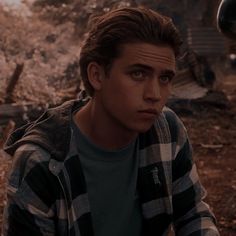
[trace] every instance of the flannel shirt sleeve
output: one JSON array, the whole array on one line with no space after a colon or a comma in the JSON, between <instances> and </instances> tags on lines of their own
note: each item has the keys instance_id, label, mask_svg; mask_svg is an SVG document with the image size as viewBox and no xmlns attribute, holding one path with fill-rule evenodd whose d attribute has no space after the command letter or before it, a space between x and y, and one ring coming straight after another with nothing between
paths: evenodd
<instances>
[{"instance_id":1,"label":"flannel shirt sleeve","mask_svg":"<svg viewBox=\"0 0 236 236\"><path fill-rule=\"evenodd\" d=\"M11 172L9 174L7 189L7 202L4 211L2 230L2 236L17 236L21 235L28 236L55 236L55 223L53 206L54 208L55 193L53 185L53 178L49 172L47 167L48 163L39 151L29 148L25 145L17 150L14 156Z\"/></svg>"},{"instance_id":2,"label":"flannel shirt sleeve","mask_svg":"<svg viewBox=\"0 0 236 236\"><path fill-rule=\"evenodd\" d=\"M177 117L177 124L176 129L177 133L175 151L175 159L173 160L172 171L172 179L173 183L172 194L173 210L174 226L175 232L177 236L219 236L219 233L216 227L216 221L214 216L209 207L203 200L206 195L206 191L201 184L199 178L197 171L196 165L194 162L192 154L192 148L188 138L186 130L181 121Z\"/></svg>"}]
</instances>

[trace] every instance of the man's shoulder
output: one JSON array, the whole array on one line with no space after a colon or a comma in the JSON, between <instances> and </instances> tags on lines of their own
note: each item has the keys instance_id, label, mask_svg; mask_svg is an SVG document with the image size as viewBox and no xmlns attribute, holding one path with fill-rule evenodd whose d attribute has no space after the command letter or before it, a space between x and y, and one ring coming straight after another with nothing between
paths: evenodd
<instances>
[{"instance_id":1,"label":"man's shoulder","mask_svg":"<svg viewBox=\"0 0 236 236\"><path fill-rule=\"evenodd\" d=\"M186 129L180 117L171 109L167 107L164 107L163 112L164 119L167 121L169 129L172 135L177 135L181 132L186 132Z\"/></svg>"},{"instance_id":2,"label":"man's shoulder","mask_svg":"<svg viewBox=\"0 0 236 236\"><path fill-rule=\"evenodd\" d=\"M176 113L170 108L166 106L163 108L163 109L162 113L167 121L169 122L167 123L177 123L181 120L180 119Z\"/></svg>"},{"instance_id":3,"label":"man's shoulder","mask_svg":"<svg viewBox=\"0 0 236 236\"><path fill-rule=\"evenodd\" d=\"M24 175L25 176L34 171L38 172L36 170L43 169L45 173L46 172L50 172L48 168L50 159L51 159L50 154L45 150L39 146L34 144L24 144L19 147L14 154L12 164L11 172L20 173L20 175Z\"/></svg>"},{"instance_id":4,"label":"man's shoulder","mask_svg":"<svg viewBox=\"0 0 236 236\"><path fill-rule=\"evenodd\" d=\"M28 143L21 145L16 151L14 156L16 157L21 156L27 155L32 159L37 159L39 163L40 162L49 161L51 157L50 153L40 146L36 144Z\"/></svg>"},{"instance_id":5,"label":"man's shoulder","mask_svg":"<svg viewBox=\"0 0 236 236\"><path fill-rule=\"evenodd\" d=\"M159 141L157 142L162 143L173 143L186 138L187 131L182 121L175 112L171 109L165 106L162 112L154 124L152 128L152 133L156 133L156 135L151 135L154 137L156 136Z\"/></svg>"}]
</instances>

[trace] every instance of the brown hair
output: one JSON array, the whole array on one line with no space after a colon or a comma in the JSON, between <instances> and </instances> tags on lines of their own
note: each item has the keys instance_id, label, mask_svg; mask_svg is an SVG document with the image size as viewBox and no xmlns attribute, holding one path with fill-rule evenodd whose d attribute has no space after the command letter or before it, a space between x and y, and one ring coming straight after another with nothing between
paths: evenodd
<instances>
[{"instance_id":1,"label":"brown hair","mask_svg":"<svg viewBox=\"0 0 236 236\"><path fill-rule=\"evenodd\" d=\"M173 48L176 56L179 54L180 46L182 42L180 38L179 32L174 25L171 19L158 13L146 8L140 8L126 7L113 10L99 17L95 18L92 22L92 26L82 46L80 56L80 70L82 79L86 90L89 95L92 96L94 92L93 88L89 82L87 74L87 67L90 62L94 61L103 66L106 73L108 73L114 59L118 57L120 52L120 48L123 44L135 42L143 42L158 45L168 45Z\"/></svg>"}]
</instances>

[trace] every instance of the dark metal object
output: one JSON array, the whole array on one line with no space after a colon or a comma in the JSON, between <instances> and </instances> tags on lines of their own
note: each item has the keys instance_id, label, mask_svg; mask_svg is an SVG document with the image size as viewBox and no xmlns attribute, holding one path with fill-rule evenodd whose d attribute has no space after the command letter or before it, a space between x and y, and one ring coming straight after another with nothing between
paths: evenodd
<instances>
[{"instance_id":1,"label":"dark metal object","mask_svg":"<svg viewBox=\"0 0 236 236\"><path fill-rule=\"evenodd\" d=\"M217 23L219 31L228 38L236 40L236 0L222 0L219 6L217 16Z\"/></svg>"}]
</instances>

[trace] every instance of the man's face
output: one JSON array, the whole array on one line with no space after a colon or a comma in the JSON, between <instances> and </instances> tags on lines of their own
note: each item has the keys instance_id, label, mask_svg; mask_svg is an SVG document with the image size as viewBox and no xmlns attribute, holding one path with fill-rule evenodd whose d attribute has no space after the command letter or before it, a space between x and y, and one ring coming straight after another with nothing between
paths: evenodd
<instances>
[{"instance_id":1,"label":"man's face","mask_svg":"<svg viewBox=\"0 0 236 236\"><path fill-rule=\"evenodd\" d=\"M96 95L98 105L100 106L101 114L107 122L113 129L117 129L134 132L144 132L148 130L154 122L154 121L161 112L170 94L171 85L171 81L175 73L175 57L174 52L171 47L165 46L157 46L145 43L137 43L133 44L126 44L121 47L121 54L113 63L107 76L104 76L101 83L101 87Z\"/></svg>"}]
</instances>

